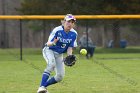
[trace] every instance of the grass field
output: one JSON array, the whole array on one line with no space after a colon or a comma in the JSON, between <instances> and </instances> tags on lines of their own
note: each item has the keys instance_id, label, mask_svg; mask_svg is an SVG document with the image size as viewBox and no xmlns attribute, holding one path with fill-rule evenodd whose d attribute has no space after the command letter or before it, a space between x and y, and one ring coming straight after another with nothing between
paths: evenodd
<instances>
[{"instance_id":1,"label":"grass field","mask_svg":"<svg viewBox=\"0 0 140 93\"><path fill-rule=\"evenodd\" d=\"M95 54L93 58L88 60L83 56L77 54L78 60L75 66L70 68L66 66L66 74L63 81L59 83L52 86L49 86L48 89L50 93L140 93L140 48L132 48L130 49L115 49L117 50L109 49L96 49ZM37 90L41 79L43 70L46 66L46 64L41 54L41 50L39 49L24 49L23 52L23 59L22 63L19 59L19 49L0 49L0 93L36 93Z\"/></svg>"}]
</instances>

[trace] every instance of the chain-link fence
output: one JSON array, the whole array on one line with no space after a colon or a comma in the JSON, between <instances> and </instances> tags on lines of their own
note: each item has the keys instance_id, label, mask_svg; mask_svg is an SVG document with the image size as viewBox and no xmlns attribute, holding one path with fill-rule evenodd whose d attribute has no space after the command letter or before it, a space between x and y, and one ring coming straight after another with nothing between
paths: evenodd
<instances>
[{"instance_id":1,"label":"chain-link fence","mask_svg":"<svg viewBox=\"0 0 140 93\"><path fill-rule=\"evenodd\" d=\"M93 44L99 47L111 47L109 46L115 39L119 41L124 40L125 40L127 44L127 46L139 46L140 44L139 40L140 40L139 34L140 34L139 29L140 31L140 21L138 20L117 20L117 23L118 24L114 24L116 21L110 20L77 20L77 22L75 28L77 30L78 34L78 41L80 40L80 36L81 38L85 32L87 36L88 35L92 40ZM18 20L0 20L0 48L19 48L20 46L20 30L22 30L22 44L23 48L39 48L43 46L45 42L47 42L48 37L53 28L61 24L60 20L22 20L20 26L20 21Z\"/></svg>"},{"instance_id":2,"label":"chain-link fence","mask_svg":"<svg viewBox=\"0 0 140 93\"><path fill-rule=\"evenodd\" d=\"M140 40L139 34L140 34L139 29L140 31L140 21L138 20L131 19L127 20L119 20L121 19L115 20L103 20L99 19L101 20L77 20L76 24L74 28L77 30L78 36L77 40L78 44L78 52L80 48L85 48L87 49L91 47L94 49L99 47L108 48L121 48L134 47L138 47L140 44L139 40ZM19 57L22 61L22 52L24 48L29 48L33 50L32 53L34 50L32 49L38 49L40 50L39 54L40 53L42 48L47 41L49 36L49 35L54 28L55 27L61 25L61 20L11 20L7 19L9 20L0 20L0 48L3 49L19 48L19 52L15 52ZM24 50L24 52L25 54L25 51L28 52L28 50ZM10 52L6 52L9 54L10 54ZM14 53L14 51L12 50L13 52L11 53ZM92 50L93 52L95 51L93 50Z\"/></svg>"}]
</instances>

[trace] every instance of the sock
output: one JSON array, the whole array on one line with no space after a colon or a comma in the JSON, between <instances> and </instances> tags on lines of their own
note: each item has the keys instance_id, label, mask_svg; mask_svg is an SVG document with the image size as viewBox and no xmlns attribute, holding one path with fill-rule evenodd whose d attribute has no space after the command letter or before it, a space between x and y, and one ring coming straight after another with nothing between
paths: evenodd
<instances>
[{"instance_id":1,"label":"sock","mask_svg":"<svg viewBox=\"0 0 140 93\"><path fill-rule=\"evenodd\" d=\"M53 84L57 83L57 82L53 76L52 78L51 78L46 82L45 87L46 87Z\"/></svg>"},{"instance_id":2,"label":"sock","mask_svg":"<svg viewBox=\"0 0 140 93\"><path fill-rule=\"evenodd\" d=\"M41 86L45 86L46 83L50 75L50 73L46 72L44 72L42 76L42 79L40 87Z\"/></svg>"}]
</instances>

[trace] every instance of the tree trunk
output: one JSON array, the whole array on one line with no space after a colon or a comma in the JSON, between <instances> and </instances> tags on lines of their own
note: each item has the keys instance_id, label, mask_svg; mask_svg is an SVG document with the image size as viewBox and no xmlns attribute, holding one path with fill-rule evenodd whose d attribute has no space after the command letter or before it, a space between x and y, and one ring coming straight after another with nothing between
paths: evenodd
<instances>
[{"instance_id":1,"label":"tree trunk","mask_svg":"<svg viewBox=\"0 0 140 93\"><path fill-rule=\"evenodd\" d=\"M8 34L6 30L6 24L7 26L6 21L7 20L2 20L2 35L1 39L2 39L1 43L1 47L4 48L8 48ZM6 3L5 5L6 1L4 0L1 1L1 7L2 5L1 9L2 7L2 15L6 15L6 6L5 8Z\"/></svg>"},{"instance_id":2,"label":"tree trunk","mask_svg":"<svg viewBox=\"0 0 140 93\"><path fill-rule=\"evenodd\" d=\"M41 20L43 21L42 25L43 23L43 43L42 45L43 47L46 42L46 20Z\"/></svg>"},{"instance_id":3,"label":"tree trunk","mask_svg":"<svg viewBox=\"0 0 140 93\"><path fill-rule=\"evenodd\" d=\"M107 32L107 24L105 22L104 27L102 34L102 45L104 49L105 47L106 49L107 45L108 41L107 43L108 38L106 37L108 37Z\"/></svg>"},{"instance_id":4,"label":"tree trunk","mask_svg":"<svg viewBox=\"0 0 140 93\"><path fill-rule=\"evenodd\" d=\"M120 46L120 28L119 21L116 21L113 23L113 27L112 31L113 29L113 34L114 46L112 47L116 48L119 48Z\"/></svg>"}]
</instances>

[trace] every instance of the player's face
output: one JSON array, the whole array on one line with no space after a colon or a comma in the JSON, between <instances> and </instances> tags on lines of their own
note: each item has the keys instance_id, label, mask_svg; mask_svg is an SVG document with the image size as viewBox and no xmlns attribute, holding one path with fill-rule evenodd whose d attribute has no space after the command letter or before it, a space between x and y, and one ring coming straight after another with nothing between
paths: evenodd
<instances>
[{"instance_id":1,"label":"player's face","mask_svg":"<svg viewBox=\"0 0 140 93\"><path fill-rule=\"evenodd\" d=\"M74 27L75 21L73 20L68 20L70 21L65 21L64 26L65 31L70 31L70 29Z\"/></svg>"}]
</instances>

